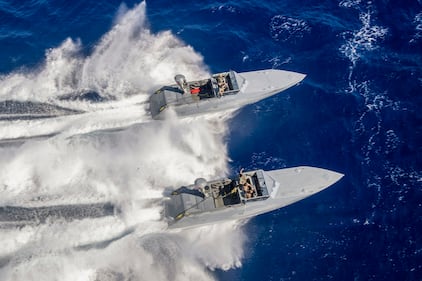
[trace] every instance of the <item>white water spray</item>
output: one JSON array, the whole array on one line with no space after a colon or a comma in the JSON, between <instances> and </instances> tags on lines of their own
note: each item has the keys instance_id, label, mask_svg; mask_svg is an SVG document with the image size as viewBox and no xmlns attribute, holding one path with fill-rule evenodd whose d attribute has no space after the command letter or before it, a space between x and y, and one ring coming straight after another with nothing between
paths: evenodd
<instances>
[{"instance_id":1,"label":"white water spray","mask_svg":"<svg viewBox=\"0 0 422 281\"><path fill-rule=\"evenodd\" d=\"M147 122L145 109L135 104L146 99L150 90L162 83L170 81L175 73L182 72L195 79L207 73L200 56L168 32L153 34L145 27L145 3L141 4L130 10L122 9L114 27L102 39L91 56L84 58L79 53L81 43L68 39L59 48L48 51L46 62L41 68L30 73L12 73L0 78L0 99L27 101L53 104L87 112L81 115L56 117L46 120L6 121L0 122L0 135L1 139L53 132L59 133L54 137L40 140L31 139L18 146L0 145L0 206L42 207L60 205L91 204L110 202L119 210L114 216L80 219L69 221L65 219L29 222L20 227L4 226L0 231L0 280L120 280L125 279L152 280L209 280L214 278L208 269L221 268L226 269L240 266L245 238L238 223L231 223L178 232L169 232L161 218L162 207L157 201L166 187L191 183L197 177L210 178L227 174L227 151L223 140L226 130L225 120L216 118L179 120L175 118L164 122ZM77 93L86 89L97 92L109 101L96 103L80 100L61 100L61 96ZM80 135L94 130L127 126L140 123L117 132Z\"/></svg>"},{"instance_id":2,"label":"white water spray","mask_svg":"<svg viewBox=\"0 0 422 281\"><path fill-rule=\"evenodd\" d=\"M192 79L197 79L209 76L202 57L167 30L153 35L146 25L145 3L126 11L123 5L114 26L98 43L89 57L83 57L81 53L81 42L68 38L59 47L46 51L46 61L38 68L27 72L18 71L0 77L0 102L10 100L24 102L44 103L87 113L76 116L63 116L53 119L32 120L0 121L0 139L12 139L55 134L65 132L70 126L72 130L71 134L77 133L75 122L84 123L83 128L80 128L81 133L130 125L151 120L144 104L151 93L163 84L173 83L173 77L178 73L183 73ZM85 92L95 92L104 102L82 101L76 97Z\"/></svg>"}]
</instances>

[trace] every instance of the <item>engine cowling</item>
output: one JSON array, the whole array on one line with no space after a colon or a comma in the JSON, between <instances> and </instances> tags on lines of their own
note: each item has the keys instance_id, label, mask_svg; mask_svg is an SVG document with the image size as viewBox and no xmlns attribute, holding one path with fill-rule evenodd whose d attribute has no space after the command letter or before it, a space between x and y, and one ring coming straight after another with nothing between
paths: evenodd
<instances>
[{"instance_id":1,"label":"engine cowling","mask_svg":"<svg viewBox=\"0 0 422 281\"><path fill-rule=\"evenodd\" d=\"M188 84L184 75L180 74L177 74L174 78L177 84L183 92L183 94L188 93L189 93Z\"/></svg>"}]
</instances>

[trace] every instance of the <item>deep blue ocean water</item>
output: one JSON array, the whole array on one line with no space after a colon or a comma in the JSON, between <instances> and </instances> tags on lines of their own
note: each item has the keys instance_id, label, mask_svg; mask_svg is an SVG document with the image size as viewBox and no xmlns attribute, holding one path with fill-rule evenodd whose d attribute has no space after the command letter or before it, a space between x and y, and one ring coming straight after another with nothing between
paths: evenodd
<instances>
[{"instance_id":1,"label":"deep blue ocean water","mask_svg":"<svg viewBox=\"0 0 422 281\"><path fill-rule=\"evenodd\" d=\"M332 188L291 206L252 219L244 228L248 236L241 267L228 270L218 269L212 272L218 280L422 280L422 112L422 1L363 1L359 0L313 1L182 1L157 0L148 2L146 12L151 33L169 30L203 57L211 73L233 69L239 72L267 68L284 69L306 73L307 77L298 87L242 109L228 122L229 132L226 138L231 170L235 173L240 167L270 169L300 165L310 165L334 170L345 174L344 178ZM120 1L40 1L0 1L0 75L7 75L17 70L30 71L44 62L46 50L59 46L66 38L81 39L83 53L89 55L100 38L109 31L121 5ZM125 1L129 9L140 2Z\"/></svg>"}]
</instances>

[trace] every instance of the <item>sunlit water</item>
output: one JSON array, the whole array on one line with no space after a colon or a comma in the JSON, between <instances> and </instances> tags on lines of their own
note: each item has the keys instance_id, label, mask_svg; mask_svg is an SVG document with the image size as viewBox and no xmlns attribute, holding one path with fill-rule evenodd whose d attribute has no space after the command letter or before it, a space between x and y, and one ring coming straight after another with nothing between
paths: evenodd
<instances>
[{"instance_id":1,"label":"sunlit water","mask_svg":"<svg viewBox=\"0 0 422 281\"><path fill-rule=\"evenodd\" d=\"M129 0L127 6L114 1L95 1L52 3L41 1L26 3L0 2L0 44L5 63L0 68L0 280L214 280L419 280L421 275L420 206L421 197L420 116L422 78L420 50L422 46L421 2L401 3L342 0L301 2L229 1L224 3L186 1L182 4L163 1L143 3ZM312 165L335 170L346 174L340 183L325 192L294 205L244 222L234 222L184 231L169 231L161 216L161 199L166 188L191 183L197 177L213 178L230 174L242 167L272 169L296 165ZM172 83L174 74L182 73L190 79L206 77L209 73L234 69L238 72L266 68L286 69L306 73L307 77L300 86L238 111L183 119L173 116L165 121L152 121L148 111L148 96L163 84Z\"/></svg>"}]
</instances>

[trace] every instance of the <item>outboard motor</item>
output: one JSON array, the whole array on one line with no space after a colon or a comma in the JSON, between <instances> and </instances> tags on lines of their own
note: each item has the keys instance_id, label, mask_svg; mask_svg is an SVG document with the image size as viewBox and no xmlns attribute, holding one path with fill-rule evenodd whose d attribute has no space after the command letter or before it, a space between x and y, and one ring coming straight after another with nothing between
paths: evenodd
<instances>
[{"instance_id":1,"label":"outboard motor","mask_svg":"<svg viewBox=\"0 0 422 281\"><path fill-rule=\"evenodd\" d=\"M195 189L199 190L201 192L207 196L208 196L208 192L207 191L209 190L209 186L207 186L207 181L203 178L197 178L194 183Z\"/></svg>"},{"instance_id":2,"label":"outboard motor","mask_svg":"<svg viewBox=\"0 0 422 281\"><path fill-rule=\"evenodd\" d=\"M184 93L182 94L189 93L188 84L187 84L185 76L180 74L177 74L174 78L176 82L182 91Z\"/></svg>"}]
</instances>

